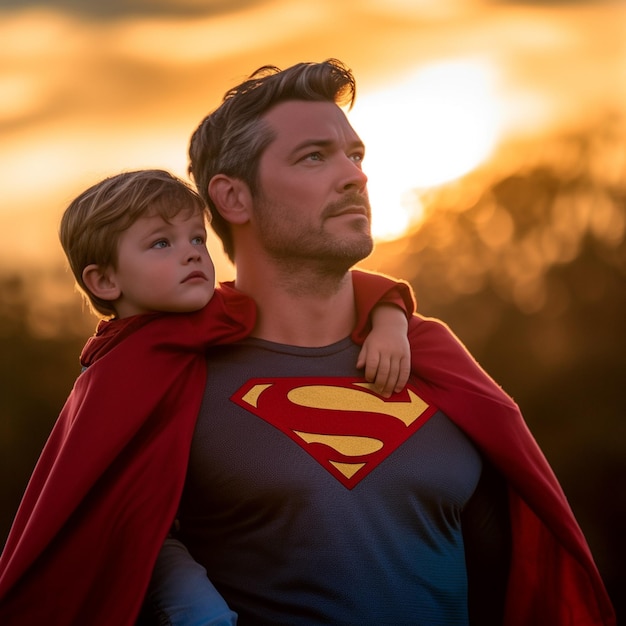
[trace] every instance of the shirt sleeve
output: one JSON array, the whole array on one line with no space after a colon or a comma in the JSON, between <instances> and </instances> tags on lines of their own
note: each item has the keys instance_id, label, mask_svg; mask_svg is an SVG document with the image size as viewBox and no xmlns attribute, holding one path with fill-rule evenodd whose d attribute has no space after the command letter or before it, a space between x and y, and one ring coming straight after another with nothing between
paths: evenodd
<instances>
[{"instance_id":1,"label":"shirt sleeve","mask_svg":"<svg viewBox=\"0 0 626 626\"><path fill-rule=\"evenodd\" d=\"M351 271L353 285L357 318L355 327L351 336L354 342L361 345L371 330L371 314L375 306L382 303L395 305L405 312L408 320L416 310L416 304L412 288L407 282L394 279L379 273L367 272L360 270Z\"/></svg>"}]
</instances>

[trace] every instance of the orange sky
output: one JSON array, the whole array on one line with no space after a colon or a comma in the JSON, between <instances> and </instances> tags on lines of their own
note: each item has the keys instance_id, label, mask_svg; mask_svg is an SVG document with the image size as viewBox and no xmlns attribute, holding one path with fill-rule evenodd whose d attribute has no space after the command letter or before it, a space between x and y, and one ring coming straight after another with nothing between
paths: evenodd
<instances>
[{"instance_id":1,"label":"orange sky","mask_svg":"<svg viewBox=\"0 0 626 626\"><path fill-rule=\"evenodd\" d=\"M361 103L379 98L374 121L355 110L355 127L366 139L376 130L382 143L372 141L388 163L411 164L424 174L425 165L438 148L451 157L479 143L469 132L488 122L496 144L513 132L539 133L557 126L589 121L609 110L626 111L626 4L623 0L545 4L486 3L479 0L316 0L279 0L236 4L247 8L208 15L136 15L106 20L52 8L1 8L9 3L0 2L0 259L3 268L62 258L56 234L58 219L69 200L98 179L126 168L163 167L185 176L187 138L203 116L217 105L226 88L266 62L282 66L301 61L338 57L354 69ZM450 138L424 130L450 127L455 111L464 113L469 120ZM439 120L423 120L432 114L424 106L430 96L454 108ZM392 171L379 170L372 151L370 181L397 187ZM429 84L420 78L429 67L466 67L455 74L440 73ZM218 257L218 270L223 278L230 272ZM422 87L401 88L411 77ZM189 0L177 4L187 8L203 4ZM471 90L485 75L482 91ZM214 256L219 257L219 244L211 243ZM406 139L405 127L415 133Z\"/></svg>"}]
</instances>

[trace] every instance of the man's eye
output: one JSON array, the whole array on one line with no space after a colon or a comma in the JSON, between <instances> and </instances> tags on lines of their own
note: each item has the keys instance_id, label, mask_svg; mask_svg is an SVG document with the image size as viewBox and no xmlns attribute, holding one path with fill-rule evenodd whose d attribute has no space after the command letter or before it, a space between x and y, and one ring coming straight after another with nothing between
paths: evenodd
<instances>
[{"instance_id":1,"label":"man's eye","mask_svg":"<svg viewBox=\"0 0 626 626\"><path fill-rule=\"evenodd\" d=\"M354 161L358 163L362 163L364 158L364 154L360 153L354 153L350 158Z\"/></svg>"},{"instance_id":2,"label":"man's eye","mask_svg":"<svg viewBox=\"0 0 626 626\"><path fill-rule=\"evenodd\" d=\"M320 161L323 159L322 153L318 151L307 154L305 157L305 160Z\"/></svg>"},{"instance_id":3,"label":"man's eye","mask_svg":"<svg viewBox=\"0 0 626 626\"><path fill-rule=\"evenodd\" d=\"M164 248L168 246L168 244L167 240L159 240L155 242L154 242L151 247L156 249L160 249Z\"/></svg>"}]
</instances>

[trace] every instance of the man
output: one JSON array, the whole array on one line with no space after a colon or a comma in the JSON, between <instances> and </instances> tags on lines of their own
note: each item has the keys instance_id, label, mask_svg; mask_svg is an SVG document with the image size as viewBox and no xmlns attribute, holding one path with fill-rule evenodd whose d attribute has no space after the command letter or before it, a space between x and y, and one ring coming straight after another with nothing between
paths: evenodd
<instances>
[{"instance_id":1,"label":"man","mask_svg":"<svg viewBox=\"0 0 626 626\"><path fill-rule=\"evenodd\" d=\"M349 269L373 250L362 143L339 106L353 104L356 87L351 72L337 60L300 64L283 71L267 66L227 93L222 105L205 119L191 138L190 171L212 214L214 228L236 266L235 288L255 299L259 311L252 339L209 351L209 378L194 435L180 513L180 537L244 624L497 624L516 625L615 624L613 611L585 541L554 476L512 400L485 374L443 324L414 315L409 327L413 377L404 391L385 400L371 391L354 365L357 347L349 338L359 311Z\"/></svg>"}]
</instances>

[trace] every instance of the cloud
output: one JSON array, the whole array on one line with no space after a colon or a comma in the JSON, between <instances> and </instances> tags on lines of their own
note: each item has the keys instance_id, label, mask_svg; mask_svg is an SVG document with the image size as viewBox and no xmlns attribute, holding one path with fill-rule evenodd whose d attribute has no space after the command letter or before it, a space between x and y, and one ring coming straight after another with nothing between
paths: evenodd
<instances>
[{"instance_id":1,"label":"cloud","mask_svg":"<svg viewBox=\"0 0 626 626\"><path fill-rule=\"evenodd\" d=\"M224 91L262 64L271 63L284 67L299 61L338 57L355 71L360 96L386 89L391 93L406 76L435 63L486 59L496 70L510 125L525 125L524 131L570 119L588 118L603 103L624 103L626 85L617 77L623 74L626 19L622 4L599 3L558 7L526 7L471 1L407 0L338 2L333 0L266 0L262 2L121 2L48 2L42 7L19 0L20 9L0 11L0 159L2 171L0 216L11 216L1 236L17 246L22 215L60 210L66 200L98 176L123 169L161 165L184 174L187 139L201 118L219 103ZM105 4L118 11L117 19L99 19L95 13L80 13L78 7L94 11ZM392 115L395 104L391 98L386 105ZM196 12L199 6L208 7L206 14ZM0 7L18 6L1 0ZM9 246L2 244L0 254L5 255Z\"/></svg>"},{"instance_id":2,"label":"cloud","mask_svg":"<svg viewBox=\"0 0 626 626\"><path fill-rule=\"evenodd\" d=\"M0 0L0 10L29 9L38 9L44 7L57 11L93 20L99 19L103 20L116 19L133 16L182 16L215 15L239 10L264 4L264 0L45 0Z\"/></svg>"}]
</instances>

